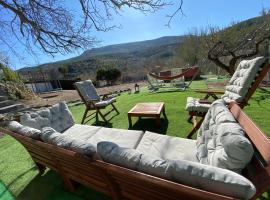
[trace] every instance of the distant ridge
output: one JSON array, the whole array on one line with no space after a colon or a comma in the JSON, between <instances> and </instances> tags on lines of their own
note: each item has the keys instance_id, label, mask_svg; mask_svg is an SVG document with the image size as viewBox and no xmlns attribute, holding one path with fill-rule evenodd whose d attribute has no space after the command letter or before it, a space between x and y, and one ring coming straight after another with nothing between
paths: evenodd
<instances>
[{"instance_id":1,"label":"distant ridge","mask_svg":"<svg viewBox=\"0 0 270 200\"><path fill-rule=\"evenodd\" d=\"M84 51L81 55L69 59L56 62L43 64L35 67L18 69L21 74L25 74L29 71L43 70L46 71L58 79L71 79L73 80L89 78L95 79L96 71L100 68L106 66L116 67L123 72L121 74L125 76L123 80L139 80L144 78L149 71L157 70L158 71L165 69L177 67L184 67L185 63L179 52L181 45L184 41L186 36L165 36L156 39L105 46ZM243 29L248 30L255 30L264 23L270 23L270 15L268 15L255 17L235 24L221 31L226 31L226 29L230 29L234 30L236 36L240 36L239 35ZM215 65L209 61L209 64L202 66L202 70L209 73ZM157 69L155 66L161 66Z\"/></svg>"},{"instance_id":2,"label":"distant ridge","mask_svg":"<svg viewBox=\"0 0 270 200\"><path fill-rule=\"evenodd\" d=\"M76 62L86 60L95 57L95 58L99 56L110 56L120 54L126 54L142 52L146 51L150 49L157 48L166 45L179 45L183 40L185 36L166 36L155 39L142 41L125 43L110 45L105 46L96 48L93 48L89 50L84 51L82 54L76 57L70 58L65 60L48 63L42 64L37 66L29 67L25 67L18 70L18 72L29 71L38 69L43 68L48 68L53 67L56 65L63 65L61 64Z\"/></svg>"},{"instance_id":3,"label":"distant ridge","mask_svg":"<svg viewBox=\"0 0 270 200\"><path fill-rule=\"evenodd\" d=\"M146 49L160 46L174 44L178 44L182 42L185 36L164 36L166 37L161 37L156 39L134 42L111 45L110 45L98 48L94 48L90 50L86 50L80 57L96 56L101 55L124 53L131 53L136 51L140 51Z\"/></svg>"}]
</instances>

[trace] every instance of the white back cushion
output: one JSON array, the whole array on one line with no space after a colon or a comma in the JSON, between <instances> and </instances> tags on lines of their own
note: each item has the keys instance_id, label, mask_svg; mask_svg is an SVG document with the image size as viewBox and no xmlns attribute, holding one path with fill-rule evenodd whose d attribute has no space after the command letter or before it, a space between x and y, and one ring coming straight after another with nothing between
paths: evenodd
<instances>
[{"instance_id":1,"label":"white back cushion","mask_svg":"<svg viewBox=\"0 0 270 200\"><path fill-rule=\"evenodd\" d=\"M25 136L35 139L40 139L41 131L37 129L26 126L21 125L19 122L15 121L11 121L7 123L7 125L8 129L16 133L18 133Z\"/></svg>"},{"instance_id":2,"label":"white back cushion","mask_svg":"<svg viewBox=\"0 0 270 200\"><path fill-rule=\"evenodd\" d=\"M81 95L83 96L84 100L89 101L100 101L100 96L98 94L96 89L91 80L85 80L87 81L76 82L75 84Z\"/></svg>"},{"instance_id":3,"label":"white back cushion","mask_svg":"<svg viewBox=\"0 0 270 200\"><path fill-rule=\"evenodd\" d=\"M237 68L229 82L227 86L224 94L221 98L225 100L228 103L233 100L239 102L243 101L252 83L259 71L261 67L266 61L267 58L263 57L258 57L251 60L244 60L240 62Z\"/></svg>"},{"instance_id":4,"label":"white back cushion","mask_svg":"<svg viewBox=\"0 0 270 200\"><path fill-rule=\"evenodd\" d=\"M256 193L256 189L250 181L244 177L231 171L216 167L204 165L199 163L183 160L166 160L153 156L142 154L136 150L122 147L110 142L100 142L97 146L97 152L104 161L135 170L158 177L174 181L186 185L216 193L230 196L243 199L250 199Z\"/></svg>"},{"instance_id":5,"label":"white back cushion","mask_svg":"<svg viewBox=\"0 0 270 200\"><path fill-rule=\"evenodd\" d=\"M65 102L61 102L57 104L56 104L49 108L44 108L35 112L27 113L23 114L20 118L20 123L26 126L27 126L41 130L44 127L51 127L57 131L62 132L74 125L75 123L71 113L68 108L68 107Z\"/></svg>"},{"instance_id":6,"label":"white back cushion","mask_svg":"<svg viewBox=\"0 0 270 200\"><path fill-rule=\"evenodd\" d=\"M85 141L68 135L62 134L50 127L43 127L41 133L41 139L45 142L67 149L72 150L72 151L87 155L88 156L93 156L96 152L96 148L90 143L85 142Z\"/></svg>"},{"instance_id":7,"label":"white back cushion","mask_svg":"<svg viewBox=\"0 0 270 200\"><path fill-rule=\"evenodd\" d=\"M222 168L227 169L240 173L243 168L248 164L252 157L254 152L251 142L245 137L245 133L241 126L237 123L232 114L226 106L224 101L221 99L214 102L207 113L203 122L198 132L197 139L197 157L200 163L214 166Z\"/></svg>"}]
</instances>

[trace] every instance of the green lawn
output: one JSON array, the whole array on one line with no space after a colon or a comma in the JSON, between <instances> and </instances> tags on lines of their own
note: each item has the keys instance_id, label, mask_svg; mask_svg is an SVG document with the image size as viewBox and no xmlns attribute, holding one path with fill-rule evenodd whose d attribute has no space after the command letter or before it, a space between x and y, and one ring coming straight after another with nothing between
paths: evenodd
<instances>
[{"instance_id":1,"label":"green lawn","mask_svg":"<svg viewBox=\"0 0 270 200\"><path fill-rule=\"evenodd\" d=\"M92 199L108 199L108 198L87 188L80 186L75 193L70 193L65 190L60 176L54 172L49 170L42 176L37 176L37 171L30 157L24 148L12 138L8 136L4 136L0 141L0 200L24 199L31 200L41 199L56 200L65 199L69 200ZM154 120L148 119L144 119L138 120L134 118L132 129L138 129L154 131L160 133L174 136L183 137L191 130L192 125L186 122L187 114L184 108L187 96L202 97L203 95L195 93L191 90L188 91L176 92L150 93L145 89L137 94L123 94L117 98L116 105L121 114L111 119L109 126L119 128L128 129L127 113L137 102L142 102L165 101L167 120L162 119L162 129L156 129ZM270 135L270 125L269 121L270 117L270 90L259 89L249 103L245 110L266 134ZM70 106L70 108L77 122L80 122L84 109L84 105ZM193 89L199 88L204 90L205 86L205 81L195 81L192 85ZM93 119L89 124L95 123ZM112 116L113 112L109 117Z\"/></svg>"}]
</instances>

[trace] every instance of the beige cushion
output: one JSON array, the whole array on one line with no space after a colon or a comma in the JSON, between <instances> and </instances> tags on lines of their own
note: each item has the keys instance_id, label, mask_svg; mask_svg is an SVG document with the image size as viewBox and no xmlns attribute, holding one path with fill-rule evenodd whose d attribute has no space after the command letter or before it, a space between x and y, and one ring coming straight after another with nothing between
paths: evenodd
<instances>
[{"instance_id":1,"label":"beige cushion","mask_svg":"<svg viewBox=\"0 0 270 200\"><path fill-rule=\"evenodd\" d=\"M111 142L107 142L103 141L105 142L99 142L97 145L97 152L102 159L103 160L107 162L112 163L117 165L122 166L127 168L136 170L139 164L140 159L141 155L137 150L133 149L120 147L116 144Z\"/></svg>"},{"instance_id":2,"label":"beige cushion","mask_svg":"<svg viewBox=\"0 0 270 200\"><path fill-rule=\"evenodd\" d=\"M232 114L226 106L224 101L221 99L214 102L211 107L207 113L203 122L198 132L197 137L197 158L199 159L200 163L210 165L227 169L240 173L243 168L248 164L252 157L254 152L251 142L245 137L245 133L241 126L237 123Z\"/></svg>"},{"instance_id":3,"label":"beige cushion","mask_svg":"<svg viewBox=\"0 0 270 200\"><path fill-rule=\"evenodd\" d=\"M157 157L140 153L139 151L133 149L123 148L111 142L100 142L97 146L97 152L105 162L109 162L124 167L146 173L155 176L174 181L186 185L205 190L216 193L230 196L242 199L250 199L255 194L256 190L252 183L244 177L231 171L220 168L209 166L194 162L183 160L179 160L167 161Z\"/></svg>"},{"instance_id":4,"label":"beige cushion","mask_svg":"<svg viewBox=\"0 0 270 200\"><path fill-rule=\"evenodd\" d=\"M150 132L147 131L144 135L137 148L136 148L139 152L164 159L168 159L172 160L179 159L189 160L197 162L198 161L196 155L197 148L196 147L196 140L192 140L183 138L173 137Z\"/></svg>"},{"instance_id":5,"label":"beige cushion","mask_svg":"<svg viewBox=\"0 0 270 200\"><path fill-rule=\"evenodd\" d=\"M256 189L254 185L249 180L242 176L234 172L220 168L216 167L188 161L179 160L177 161L173 161L169 164L172 166L170 169L172 180L180 183L216 193L230 196L241 199L251 199L254 195L256 193Z\"/></svg>"},{"instance_id":6,"label":"beige cushion","mask_svg":"<svg viewBox=\"0 0 270 200\"><path fill-rule=\"evenodd\" d=\"M98 94L96 89L91 80L84 80L86 81L76 82L75 84L77 88L83 97L85 101L100 101L100 96Z\"/></svg>"},{"instance_id":7,"label":"beige cushion","mask_svg":"<svg viewBox=\"0 0 270 200\"><path fill-rule=\"evenodd\" d=\"M43 127L41 131L41 140L47 143L48 143L61 147L68 147L71 143L72 141L69 139L70 137L66 135L63 135L52 128L50 127Z\"/></svg>"},{"instance_id":8,"label":"beige cushion","mask_svg":"<svg viewBox=\"0 0 270 200\"><path fill-rule=\"evenodd\" d=\"M231 102L232 101L242 102L245 98L250 87L251 87L252 83L255 79L256 76L265 62L266 62L267 58L263 57L259 57L249 60L245 60L241 61L227 85L224 94L221 98L227 103ZM199 103L199 99L197 99L192 97L188 97L187 99L186 110L189 111L201 112L205 113L209 110L210 104L207 104Z\"/></svg>"},{"instance_id":9,"label":"beige cushion","mask_svg":"<svg viewBox=\"0 0 270 200\"><path fill-rule=\"evenodd\" d=\"M99 129L101 129L101 127L97 126L93 126L78 124L74 124L74 125L70 127L70 128L63 132L63 135L68 135L74 138L80 139L85 141L87 140L95 134L96 134Z\"/></svg>"},{"instance_id":10,"label":"beige cushion","mask_svg":"<svg viewBox=\"0 0 270 200\"><path fill-rule=\"evenodd\" d=\"M158 177L166 179L171 180L171 167L170 162L167 161L158 157L152 156L148 154L142 154L140 158L138 166L137 165L137 170L144 173L152 175Z\"/></svg>"},{"instance_id":11,"label":"beige cushion","mask_svg":"<svg viewBox=\"0 0 270 200\"><path fill-rule=\"evenodd\" d=\"M186 111L192 112L192 111L196 112L200 112L205 113L207 112L211 105L211 104L200 103L199 100L199 99L191 97L188 97L187 100L186 107Z\"/></svg>"},{"instance_id":12,"label":"beige cushion","mask_svg":"<svg viewBox=\"0 0 270 200\"><path fill-rule=\"evenodd\" d=\"M240 62L238 66L228 84L226 87L226 89L225 93L222 97L227 103L233 100L238 102L242 102L246 96L248 91L258 72L262 66L266 61L266 57L259 57L249 60L244 60Z\"/></svg>"},{"instance_id":13,"label":"beige cushion","mask_svg":"<svg viewBox=\"0 0 270 200\"><path fill-rule=\"evenodd\" d=\"M113 103L116 102L116 98L111 98L109 99L95 103L95 106L98 107L103 107Z\"/></svg>"},{"instance_id":14,"label":"beige cushion","mask_svg":"<svg viewBox=\"0 0 270 200\"><path fill-rule=\"evenodd\" d=\"M106 128L102 127L104 128L99 129L96 134L95 134L90 138L86 141L90 143L92 143L95 147L97 144L98 143L104 141L112 142L117 144L122 147L131 148L136 148L141 139L143 135L143 131L128 130L112 128Z\"/></svg>"},{"instance_id":15,"label":"beige cushion","mask_svg":"<svg viewBox=\"0 0 270 200\"><path fill-rule=\"evenodd\" d=\"M15 121L11 121L7 123L7 125L8 129L16 133L18 133L25 136L30 137L34 139L40 139L40 137L41 131L37 129L26 126L21 125L19 122Z\"/></svg>"},{"instance_id":16,"label":"beige cushion","mask_svg":"<svg viewBox=\"0 0 270 200\"><path fill-rule=\"evenodd\" d=\"M65 102L61 102L57 104L56 104L49 108L44 108L39 110L35 112L26 113L21 116L20 119L21 124L34 128L41 130L44 127L50 127L54 128L57 132L62 132L74 125L74 120L71 113L68 108L68 107Z\"/></svg>"},{"instance_id":17,"label":"beige cushion","mask_svg":"<svg viewBox=\"0 0 270 200\"><path fill-rule=\"evenodd\" d=\"M96 149L92 144L88 143L83 140L77 138L72 137L69 135L62 134L50 127L46 127L42 129L41 138L43 141L57 146L60 147L67 149L90 156L94 155L96 151Z\"/></svg>"}]
</instances>

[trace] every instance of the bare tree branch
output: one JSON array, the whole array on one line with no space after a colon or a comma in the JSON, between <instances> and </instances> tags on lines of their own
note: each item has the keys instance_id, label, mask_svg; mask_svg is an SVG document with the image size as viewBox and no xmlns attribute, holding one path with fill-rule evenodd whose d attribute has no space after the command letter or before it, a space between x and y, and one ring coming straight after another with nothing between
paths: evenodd
<instances>
[{"instance_id":1,"label":"bare tree branch","mask_svg":"<svg viewBox=\"0 0 270 200\"><path fill-rule=\"evenodd\" d=\"M98 41L88 33L92 30L103 31L108 31L116 27L115 25L109 25L109 21L113 19L112 16L119 13L124 7L129 7L142 12L155 12L160 9L171 4L168 0L78 0L73 2L77 3L81 9L79 14L69 9L67 6L68 1L56 0L0 0L0 9L7 11L10 17L11 18L0 16L0 26L2 28L9 28L6 26L2 26L1 24L9 21L10 25L9 27L13 35L16 35L19 41L23 40L28 49L36 45L36 46L40 47L43 51L52 55L56 53L66 53L79 48L89 48ZM182 12L182 0L180 6L170 17L169 22L170 23L173 17L180 11ZM80 19L77 15L82 15ZM5 37L1 34L0 32L0 37Z\"/></svg>"},{"instance_id":2,"label":"bare tree branch","mask_svg":"<svg viewBox=\"0 0 270 200\"><path fill-rule=\"evenodd\" d=\"M233 74L236 66L239 61L243 59L250 58L259 54L260 50L261 45L270 39L270 24L266 22L261 26L257 27L253 30L247 32L244 36L238 35L234 32L229 29L224 30L220 30L211 32L208 36L207 42L209 47L210 47L208 53L208 58L220 67L228 72L228 73ZM221 36L221 32L225 32L226 36ZM227 62L228 64L224 63Z\"/></svg>"}]
</instances>

